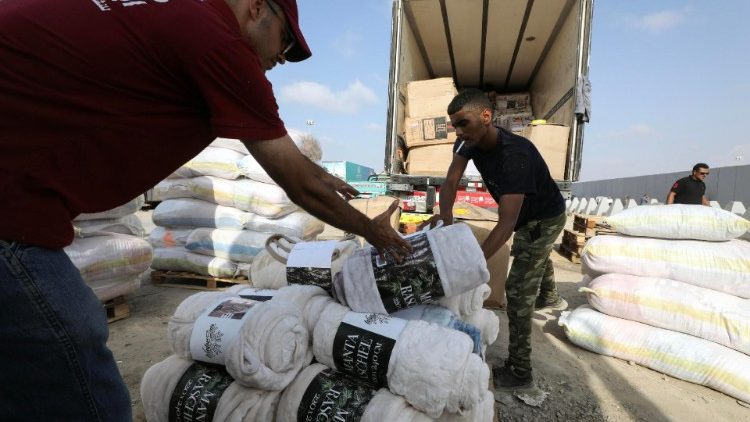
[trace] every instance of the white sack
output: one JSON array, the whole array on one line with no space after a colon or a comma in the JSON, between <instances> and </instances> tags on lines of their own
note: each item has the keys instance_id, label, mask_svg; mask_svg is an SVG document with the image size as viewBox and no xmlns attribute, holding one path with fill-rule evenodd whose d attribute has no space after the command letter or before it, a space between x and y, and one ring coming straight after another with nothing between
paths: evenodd
<instances>
[{"instance_id":1,"label":"white sack","mask_svg":"<svg viewBox=\"0 0 750 422\"><path fill-rule=\"evenodd\" d=\"M593 236L583 248L581 259L583 272L593 277L608 273L617 273L676 280L745 298L750 298L750 243L739 240L733 240L726 242L709 242L689 240L668 240L632 237L617 235Z\"/></svg>"},{"instance_id":2,"label":"white sack","mask_svg":"<svg viewBox=\"0 0 750 422\"><path fill-rule=\"evenodd\" d=\"M449 309L461 317L473 313L482 308L484 301L490 296L491 290L488 284L481 284L473 289L461 294L455 296L439 298L438 304Z\"/></svg>"},{"instance_id":3,"label":"white sack","mask_svg":"<svg viewBox=\"0 0 750 422\"><path fill-rule=\"evenodd\" d=\"M244 154L225 148L217 148L209 146L207 147L195 157L173 173L169 178L190 178L202 176L214 176L226 179L235 179L239 177L240 173L237 162L244 157Z\"/></svg>"},{"instance_id":4,"label":"white sack","mask_svg":"<svg viewBox=\"0 0 750 422\"><path fill-rule=\"evenodd\" d=\"M413 252L404 258L401 263L396 263L391 254L386 254L385 260L381 259L377 250L369 245L356 251L345 261L341 277L334 281L334 294L338 300L358 312L388 313L420 304L434 302L443 297L457 296L489 281L489 272L479 244L467 224L460 223L423 232L405 237L413 247Z\"/></svg>"},{"instance_id":5,"label":"white sack","mask_svg":"<svg viewBox=\"0 0 750 422\"><path fill-rule=\"evenodd\" d=\"M368 317L380 324L394 323L403 330L395 334L395 342L373 332L354 329L344 321L352 316L349 309L336 303L331 303L324 309L313 334L313 352L317 361L378 387L387 387L417 409L434 418L438 417L445 412L454 413L472 409L482 398L483 393L488 387L489 369L479 356L473 353L474 344L469 336L451 329L422 321L405 321L385 315L372 315ZM348 371L346 362L349 356L355 360ZM368 329L374 325L365 319ZM386 362L384 358L389 351L391 356ZM347 340L337 342L337 337ZM363 360L363 352L368 357ZM391 351L388 344L393 344Z\"/></svg>"},{"instance_id":6,"label":"white sack","mask_svg":"<svg viewBox=\"0 0 750 422\"><path fill-rule=\"evenodd\" d=\"M134 276L127 276L120 278L99 280L85 283L89 286L100 301L105 302L120 296L128 295L132 293L140 287L142 275L138 275Z\"/></svg>"},{"instance_id":7,"label":"white sack","mask_svg":"<svg viewBox=\"0 0 750 422\"><path fill-rule=\"evenodd\" d=\"M75 239L72 244L64 248L65 252L79 271L83 279L87 282L110 279L141 274L147 270L151 264L153 255L152 248L148 242L142 239L132 236L117 234L110 234L100 236Z\"/></svg>"},{"instance_id":8,"label":"white sack","mask_svg":"<svg viewBox=\"0 0 750 422\"><path fill-rule=\"evenodd\" d=\"M248 422L273 421L278 407L280 393L249 389L236 382L221 368L216 366L208 366L183 359L173 355L149 368L143 376L140 386L140 394L146 420L150 422L169 422L170 406L173 395L184 391L186 395L192 395L194 400L174 400L178 403L185 403L184 407L179 408L180 414L192 414L193 420L208 420L212 417L214 421L237 421ZM206 413L206 402L217 400L214 414ZM185 374L191 368L192 377ZM218 389L223 389L220 395ZM190 404L195 404L191 409ZM175 409L175 415L179 410Z\"/></svg>"},{"instance_id":9,"label":"white sack","mask_svg":"<svg viewBox=\"0 0 750 422\"><path fill-rule=\"evenodd\" d=\"M365 422L427 422L433 420L406 404L403 398L394 395L384 388L376 391L365 385L356 383L324 365L317 363L304 369L282 394L278 409L276 421L333 421L335 415L346 415L346 420Z\"/></svg>"},{"instance_id":10,"label":"white sack","mask_svg":"<svg viewBox=\"0 0 750 422\"><path fill-rule=\"evenodd\" d=\"M278 219L273 219L257 215L234 208L219 205L205 201L194 199L175 199L162 202L154 210L152 218L156 225L166 227L190 227L197 228L201 227L243 230L243 229L272 234L277 233L296 238L308 240L313 239L324 229L323 223L304 211L297 211Z\"/></svg>"},{"instance_id":11,"label":"white sack","mask_svg":"<svg viewBox=\"0 0 750 422\"><path fill-rule=\"evenodd\" d=\"M302 323L300 310L290 304L280 301L257 302L239 298L231 293L221 292L201 292L185 299L177 308L169 321L167 329L167 339L174 353L186 359L199 359L191 351L190 343L198 317L222 300L229 299L252 304L242 322L241 328L234 340L222 345L220 350L224 353L221 357L228 372L237 382L248 387L274 391L284 389L304 366L309 363L309 340L308 331ZM208 339L213 334L209 331L194 333Z\"/></svg>"},{"instance_id":12,"label":"white sack","mask_svg":"<svg viewBox=\"0 0 750 422\"><path fill-rule=\"evenodd\" d=\"M288 129L288 134L300 151L305 156L315 163L319 163L322 157L322 153L320 145L317 139L311 134L298 131L292 129ZM252 155L247 155L237 163L242 175L250 179L261 182L271 184L275 184L275 182L255 159Z\"/></svg>"},{"instance_id":13,"label":"white sack","mask_svg":"<svg viewBox=\"0 0 750 422\"><path fill-rule=\"evenodd\" d=\"M208 146L216 148L224 148L229 149L235 151L244 155L249 155L250 153L244 143L238 139L224 138L218 137Z\"/></svg>"},{"instance_id":14,"label":"white sack","mask_svg":"<svg viewBox=\"0 0 750 422\"><path fill-rule=\"evenodd\" d=\"M206 177L197 177L190 180L190 189L194 198L250 212L259 215L272 218L278 218L298 210L298 206L291 201L284 190L278 186L246 179L234 180L227 180L216 177L204 176Z\"/></svg>"},{"instance_id":15,"label":"white sack","mask_svg":"<svg viewBox=\"0 0 750 422\"><path fill-rule=\"evenodd\" d=\"M240 262L252 263L254 258L260 251L264 250L266 241L271 235L263 233L245 230L217 229L207 228L197 228L191 232L186 241L186 249L192 252L204 255L219 257L233 261Z\"/></svg>"},{"instance_id":16,"label":"white sack","mask_svg":"<svg viewBox=\"0 0 750 422\"><path fill-rule=\"evenodd\" d=\"M153 254L153 262L151 265L153 269L169 271L180 271L209 276L224 278L231 278L241 275L241 271L237 264L231 261L221 258L213 257L192 253L181 247L171 247L169 248L155 248Z\"/></svg>"},{"instance_id":17,"label":"white sack","mask_svg":"<svg viewBox=\"0 0 750 422\"><path fill-rule=\"evenodd\" d=\"M145 196L141 195L124 204L110 210L94 213L80 213L73 221L93 220L112 219L123 217L130 214L134 214L141 209L145 202Z\"/></svg>"},{"instance_id":18,"label":"white sack","mask_svg":"<svg viewBox=\"0 0 750 422\"><path fill-rule=\"evenodd\" d=\"M709 341L688 335L606 315L584 305L571 312L563 312L559 320L569 339L579 346L597 353L632 361L655 370L684 380L712 388L746 402L750 402L750 356Z\"/></svg>"},{"instance_id":19,"label":"white sack","mask_svg":"<svg viewBox=\"0 0 750 422\"><path fill-rule=\"evenodd\" d=\"M251 278L256 287L277 289L288 285L287 274L287 260L294 245L298 243L297 239L286 238L279 236L273 236L266 244L263 250L258 253L253 261L251 271ZM338 242L331 261L331 279L327 285L322 285L326 290L330 290L330 284L343 267L345 260L358 248L358 243L353 240L343 240ZM299 268L295 276L299 278L305 276L305 269Z\"/></svg>"},{"instance_id":20,"label":"white sack","mask_svg":"<svg viewBox=\"0 0 750 422\"><path fill-rule=\"evenodd\" d=\"M733 239L740 236L750 229L750 221L723 209L698 205L673 204L659 207L637 207L623 211L606 219L607 223L620 233L627 235L668 239L690 239L712 241L724 241Z\"/></svg>"},{"instance_id":21,"label":"white sack","mask_svg":"<svg viewBox=\"0 0 750 422\"><path fill-rule=\"evenodd\" d=\"M717 343L750 355L750 300L673 280L642 277L618 274L606 274L591 281L588 287L579 289L587 294L589 303L599 311L609 315L695 336Z\"/></svg>"},{"instance_id":22,"label":"white sack","mask_svg":"<svg viewBox=\"0 0 750 422\"><path fill-rule=\"evenodd\" d=\"M186 178L180 178L170 179L168 178L158 183L152 190L152 197L153 201L158 202L164 201L169 199L186 198L192 197L192 193L190 189L190 179Z\"/></svg>"},{"instance_id":23,"label":"white sack","mask_svg":"<svg viewBox=\"0 0 750 422\"><path fill-rule=\"evenodd\" d=\"M136 215L131 214L118 218L74 221L74 229L77 237L85 237L98 236L104 233L115 233L135 236L141 238L145 236L146 232L140 219Z\"/></svg>"},{"instance_id":24,"label":"white sack","mask_svg":"<svg viewBox=\"0 0 750 422\"><path fill-rule=\"evenodd\" d=\"M245 229L252 215L235 208L222 206L202 200L184 198L163 201L154 210L152 216L153 221L157 226L168 227L194 228L201 227L239 229Z\"/></svg>"},{"instance_id":25,"label":"white sack","mask_svg":"<svg viewBox=\"0 0 750 422\"><path fill-rule=\"evenodd\" d=\"M147 239L154 248L164 248L181 246L184 247L190 234L194 230L193 228L183 229L173 229L157 226L152 230Z\"/></svg>"}]
</instances>

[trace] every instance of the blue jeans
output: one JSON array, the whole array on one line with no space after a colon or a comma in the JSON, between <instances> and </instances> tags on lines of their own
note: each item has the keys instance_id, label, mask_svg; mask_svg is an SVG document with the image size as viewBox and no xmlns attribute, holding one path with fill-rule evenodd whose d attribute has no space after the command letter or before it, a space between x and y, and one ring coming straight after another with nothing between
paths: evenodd
<instances>
[{"instance_id":1,"label":"blue jeans","mask_svg":"<svg viewBox=\"0 0 750 422\"><path fill-rule=\"evenodd\" d=\"M129 393L107 346L108 330L105 312L100 302L86 284L63 250L55 250L0 240L0 419L4 421L132 421Z\"/></svg>"}]
</instances>

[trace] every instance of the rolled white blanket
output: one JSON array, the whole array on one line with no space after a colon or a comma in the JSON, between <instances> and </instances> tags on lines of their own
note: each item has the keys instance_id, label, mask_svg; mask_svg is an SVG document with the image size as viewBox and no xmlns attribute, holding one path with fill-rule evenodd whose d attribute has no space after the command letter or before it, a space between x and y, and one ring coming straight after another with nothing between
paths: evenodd
<instances>
[{"instance_id":1,"label":"rolled white blanket","mask_svg":"<svg viewBox=\"0 0 750 422\"><path fill-rule=\"evenodd\" d=\"M270 301L260 302L241 298L225 292L202 292L186 298L177 308L168 325L167 339L173 350L180 357L225 365L235 380L244 386L266 390L282 390L309 361L309 334L302 322L300 311L289 303Z\"/></svg>"},{"instance_id":2,"label":"rolled white blanket","mask_svg":"<svg viewBox=\"0 0 750 422\"><path fill-rule=\"evenodd\" d=\"M333 303L333 299L321 288L317 286L307 285L290 285L277 290L274 296L274 301L291 303L301 312L304 323L309 333L312 333L324 309L328 304Z\"/></svg>"},{"instance_id":3,"label":"rolled white blanket","mask_svg":"<svg viewBox=\"0 0 750 422\"><path fill-rule=\"evenodd\" d=\"M495 414L495 403L494 394L489 390L485 391L479 404L474 407L471 411L468 411L463 414L444 413L437 421L442 422L492 422Z\"/></svg>"},{"instance_id":4,"label":"rolled white blanket","mask_svg":"<svg viewBox=\"0 0 750 422\"><path fill-rule=\"evenodd\" d=\"M148 369L141 380L140 393L146 419L150 422L165 422L176 419L176 415L183 415L183 420L244 421L248 422L265 421L272 421L277 410L281 393L246 388L235 382L228 373L218 366L197 363L172 355Z\"/></svg>"},{"instance_id":5,"label":"rolled white blanket","mask_svg":"<svg viewBox=\"0 0 750 422\"><path fill-rule=\"evenodd\" d=\"M417 409L434 418L440 417L444 412L457 413L472 409L481 399L488 386L489 369L479 356L473 353L474 345L469 336L451 329L422 321L408 321L382 314L366 314L351 312L348 308L332 302L323 311L313 333L313 352L317 361L377 387L387 387Z\"/></svg>"},{"instance_id":6,"label":"rolled white blanket","mask_svg":"<svg viewBox=\"0 0 750 422\"><path fill-rule=\"evenodd\" d=\"M455 313L460 317L473 313L482 308L484 301L490 296L491 290L488 284L482 284L464 293L455 296L439 298L438 304L449 309Z\"/></svg>"},{"instance_id":7,"label":"rolled white blanket","mask_svg":"<svg viewBox=\"0 0 750 422\"><path fill-rule=\"evenodd\" d=\"M369 422L425 422L433 420L407 404L401 397L394 395L384 388L375 391L364 384L360 384L321 364L317 363L305 368L283 393L280 400L276 420L285 422L300 421L334 421L339 420Z\"/></svg>"},{"instance_id":8,"label":"rolled white blanket","mask_svg":"<svg viewBox=\"0 0 750 422\"><path fill-rule=\"evenodd\" d=\"M492 345L496 341L499 334L499 318L493 311L482 308L469 315L462 316L461 319L465 322L478 328L481 333L482 343L486 346Z\"/></svg>"},{"instance_id":9,"label":"rolled white blanket","mask_svg":"<svg viewBox=\"0 0 750 422\"><path fill-rule=\"evenodd\" d=\"M399 263L388 253L383 260L375 248L369 246L356 250L345 262L341 279L334 281L334 295L341 302L358 312L389 313L424 303L434 302L443 297L457 296L489 281L489 272L479 244L467 225L460 223L415 234L406 237L414 251Z\"/></svg>"},{"instance_id":10,"label":"rolled white blanket","mask_svg":"<svg viewBox=\"0 0 750 422\"><path fill-rule=\"evenodd\" d=\"M251 278L255 287L277 289L290 284L290 274L292 284L310 284L321 286L330 292L333 279L341 271L345 261L358 247L357 242L350 239L334 242L335 246L330 259L327 263L330 267L330 276L325 269L310 267L298 267L288 264L289 260L293 253L309 254L312 250L301 250L306 246L311 246L321 245L325 242L304 242L278 234L268 238L265 244L265 249L258 253L253 260L251 271Z\"/></svg>"},{"instance_id":11,"label":"rolled white blanket","mask_svg":"<svg viewBox=\"0 0 750 422\"><path fill-rule=\"evenodd\" d=\"M442 306L436 305L419 305L417 306L393 313L391 316L398 318L409 320L419 320L435 324L462 332L468 335L474 343L473 353L481 354L483 344L481 331L476 327L463 321L452 311Z\"/></svg>"}]
</instances>

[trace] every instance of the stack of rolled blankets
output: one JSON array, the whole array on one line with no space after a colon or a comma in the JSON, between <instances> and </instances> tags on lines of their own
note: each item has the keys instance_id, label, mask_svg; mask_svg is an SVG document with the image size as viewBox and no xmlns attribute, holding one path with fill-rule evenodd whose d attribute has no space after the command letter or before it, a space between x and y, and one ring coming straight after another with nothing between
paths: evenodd
<instances>
[{"instance_id":1,"label":"stack of rolled blankets","mask_svg":"<svg viewBox=\"0 0 750 422\"><path fill-rule=\"evenodd\" d=\"M592 237L582 251L583 271L590 280L588 286L581 289L588 297L589 304L563 315L559 321L573 343L595 352L631 361L683 380L707 386L750 404L750 242L736 239L750 228L749 221L724 210L697 205L643 206L626 210L606 220L619 234Z\"/></svg>"},{"instance_id":2,"label":"stack of rolled blankets","mask_svg":"<svg viewBox=\"0 0 750 422\"><path fill-rule=\"evenodd\" d=\"M458 224L407 237L416 252L397 265L390 256L381 257L371 246L355 247L347 240L327 242L288 242L273 252L288 264L285 272L279 265L268 280L277 282L277 288L236 287L223 292L206 292L189 297L178 307L168 326L168 338L175 355L147 370L140 391L148 421L163 421L185 414L223 420L305 421L316 420L377 421L492 421L494 416L494 396L489 390L489 368L478 352L497 337L497 318L492 314L495 327L479 329L461 320L455 310L478 320L489 277L481 250L467 226ZM370 292L358 293L357 285ZM349 307L335 300L346 299ZM389 309L368 310L378 306Z\"/></svg>"},{"instance_id":3,"label":"stack of rolled blankets","mask_svg":"<svg viewBox=\"0 0 750 422\"><path fill-rule=\"evenodd\" d=\"M154 248L153 269L181 271L223 278L248 277L253 259L262 250L271 234L279 233L294 239L311 240L323 231L324 224L299 208L257 163L240 140L217 138L211 145L154 188L154 199L161 202L154 211L153 220L157 227L148 238ZM289 134L302 153L312 161L319 162L322 156L319 142L311 135L291 130Z\"/></svg>"},{"instance_id":4,"label":"stack of rolled blankets","mask_svg":"<svg viewBox=\"0 0 750 422\"><path fill-rule=\"evenodd\" d=\"M135 214L144 204L144 197L140 196L124 204L111 210L95 213L81 214L73 220L75 236L72 244L63 249L81 274L84 280L102 302L132 293L139 288L142 277L149 268L152 260L152 246L144 239L145 231L142 224Z\"/></svg>"}]
</instances>

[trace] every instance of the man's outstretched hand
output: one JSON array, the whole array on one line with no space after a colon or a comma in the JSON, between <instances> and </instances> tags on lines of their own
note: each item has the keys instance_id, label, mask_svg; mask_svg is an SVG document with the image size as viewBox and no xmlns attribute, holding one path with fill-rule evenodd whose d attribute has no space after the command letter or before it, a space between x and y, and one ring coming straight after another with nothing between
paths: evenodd
<instances>
[{"instance_id":1,"label":"man's outstretched hand","mask_svg":"<svg viewBox=\"0 0 750 422\"><path fill-rule=\"evenodd\" d=\"M390 220L393 213L398 207L400 201L394 201L386 211L372 219L367 228L366 240L377 249L382 257L387 253L391 254L399 264L405 256L411 253L412 249L410 244L397 233L390 224Z\"/></svg>"}]
</instances>

